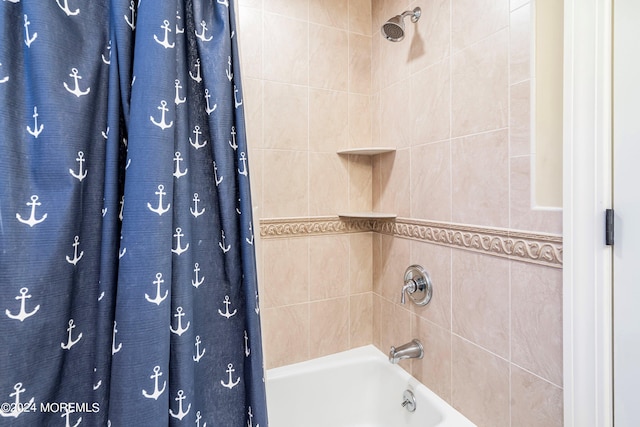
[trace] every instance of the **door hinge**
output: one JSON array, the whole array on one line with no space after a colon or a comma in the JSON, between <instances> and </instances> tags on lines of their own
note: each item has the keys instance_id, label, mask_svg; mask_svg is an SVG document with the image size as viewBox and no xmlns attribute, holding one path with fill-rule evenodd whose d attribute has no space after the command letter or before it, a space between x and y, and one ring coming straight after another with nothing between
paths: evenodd
<instances>
[{"instance_id":1,"label":"door hinge","mask_svg":"<svg viewBox=\"0 0 640 427\"><path fill-rule=\"evenodd\" d=\"M614 209L606 209L605 214L605 244L609 246L614 245Z\"/></svg>"}]
</instances>

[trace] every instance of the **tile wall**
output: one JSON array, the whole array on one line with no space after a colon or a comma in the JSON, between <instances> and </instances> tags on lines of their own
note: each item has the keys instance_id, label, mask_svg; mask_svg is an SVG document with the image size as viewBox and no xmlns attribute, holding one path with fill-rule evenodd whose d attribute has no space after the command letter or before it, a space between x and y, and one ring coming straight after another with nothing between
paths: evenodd
<instances>
[{"instance_id":1,"label":"tile wall","mask_svg":"<svg viewBox=\"0 0 640 427\"><path fill-rule=\"evenodd\" d=\"M312 1L308 0L239 0L240 43L255 218L299 218L335 216L342 211L370 211L372 207L372 160L368 157L336 155L338 149L371 146L371 0ZM261 240L258 245L260 281L266 363L268 368L296 362L372 343L373 324L372 255L373 233L365 232L346 234L334 233L300 237Z\"/></svg>"},{"instance_id":2,"label":"tile wall","mask_svg":"<svg viewBox=\"0 0 640 427\"><path fill-rule=\"evenodd\" d=\"M430 221L556 235L561 235L561 212L531 209L530 171L533 149L530 142L530 31L531 3L525 0L419 0L238 0L241 46L255 217L277 219L334 217L337 212L371 210L395 212L406 221ZM292 237L263 238L258 246L266 367L275 367L371 343L384 350L417 337L425 344L426 354L422 361L401 362L403 367L480 426L562 426L562 270L378 232L351 233L321 232ZM425 308L398 304L404 268L416 262L431 272L435 288L433 301ZM401 43L390 43L378 35L380 25L387 19L417 5L422 8L422 19L415 25L406 20L406 38ZM335 155L338 148L371 146L397 146L397 152L371 158Z\"/></svg>"}]
</instances>

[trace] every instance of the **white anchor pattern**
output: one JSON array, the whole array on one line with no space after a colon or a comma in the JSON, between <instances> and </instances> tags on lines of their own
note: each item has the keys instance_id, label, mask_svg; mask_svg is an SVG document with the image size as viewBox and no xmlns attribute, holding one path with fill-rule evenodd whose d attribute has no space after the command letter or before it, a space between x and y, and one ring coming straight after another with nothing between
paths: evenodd
<instances>
[{"instance_id":1,"label":"white anchor pattern","mask_svg":"<svg viewBox=\"0 0 640 427\"><path fill-rule=\"evenodd\" d=\"M24 38L24 42L27 47L30 48L32 43L36 40L37 36L37 32L32 34L31 36L29 33L29 25L31 24L26 14L24 14L24 27L25 33Z\"/></svg>"},{"instance_id":2,"label":"white anchor pattern","mask_svg":"<svg viewBox=\"0 0 640 427\"><path fill-rule=\"evenodd\" d=\"M0 366L11 366L9 358L21 358L21 364L0 377L0 401L13 402L13 411L0 411L0 417L17 426L46 425L82 426L87 425L188 425L222 427L219 420L235 420L233 426L268 426L266 407L249 177L249 165L235 24L235 5L228 0L154 3L137 0L112 0L107 8L78 0L54 0L30 9L20 9L20 0L4 0L0 7L11 35L0 47L0 141L7 155L0 157L0 170L16 170L15 165L32 172L10 178L0 173L0 186L13 190L0 192L0 212L6 212L1 242L11 242L12 251L0 251L0 332L15 352L0 355ZM60 400L100 405L100 411L77 412L70 409L55 413L27 410L32 405ZM62 371L53 363L49 373L29 368L39 361L67 360ZM77 34L88 22L100 23L91 34ZM24 73L25 57L34 72ZM54 45L70 49L50 51Z\"/></svg>"}]
</instances>

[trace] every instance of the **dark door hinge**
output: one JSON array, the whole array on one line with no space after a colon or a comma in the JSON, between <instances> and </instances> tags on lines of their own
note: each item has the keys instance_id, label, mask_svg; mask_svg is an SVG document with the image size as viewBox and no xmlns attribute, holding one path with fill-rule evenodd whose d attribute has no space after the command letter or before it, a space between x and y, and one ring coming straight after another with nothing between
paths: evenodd
<instances>
[{"instance_id":1,"label":"dark door hinge","mask_svg":"<svg viewBox=\"0 0 640 427\"><path fill-rule=\"evenodd\" d=\"M609 246L614 245L614 209L606 209L605 214L605 243Z\"/></svg>"}]
</instances>

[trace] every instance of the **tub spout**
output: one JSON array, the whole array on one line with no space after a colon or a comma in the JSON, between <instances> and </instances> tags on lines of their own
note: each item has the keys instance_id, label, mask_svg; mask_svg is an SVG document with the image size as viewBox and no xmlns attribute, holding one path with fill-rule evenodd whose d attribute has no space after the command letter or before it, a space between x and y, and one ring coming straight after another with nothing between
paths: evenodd
<instances>
[{"instance_id":1,"label":"tub spout","mask_svg":"<svg viewBox=\"0 0 640 427\"><path fill-rule=\"evenodd\" d=\"M389 355L389 361L393 364L397 364L401 360L409 358L415 358L422 359L424 355L424 352L422 344L416 338L410 342L397 347L392 346Z\"/></svg>"}]
</instances>

